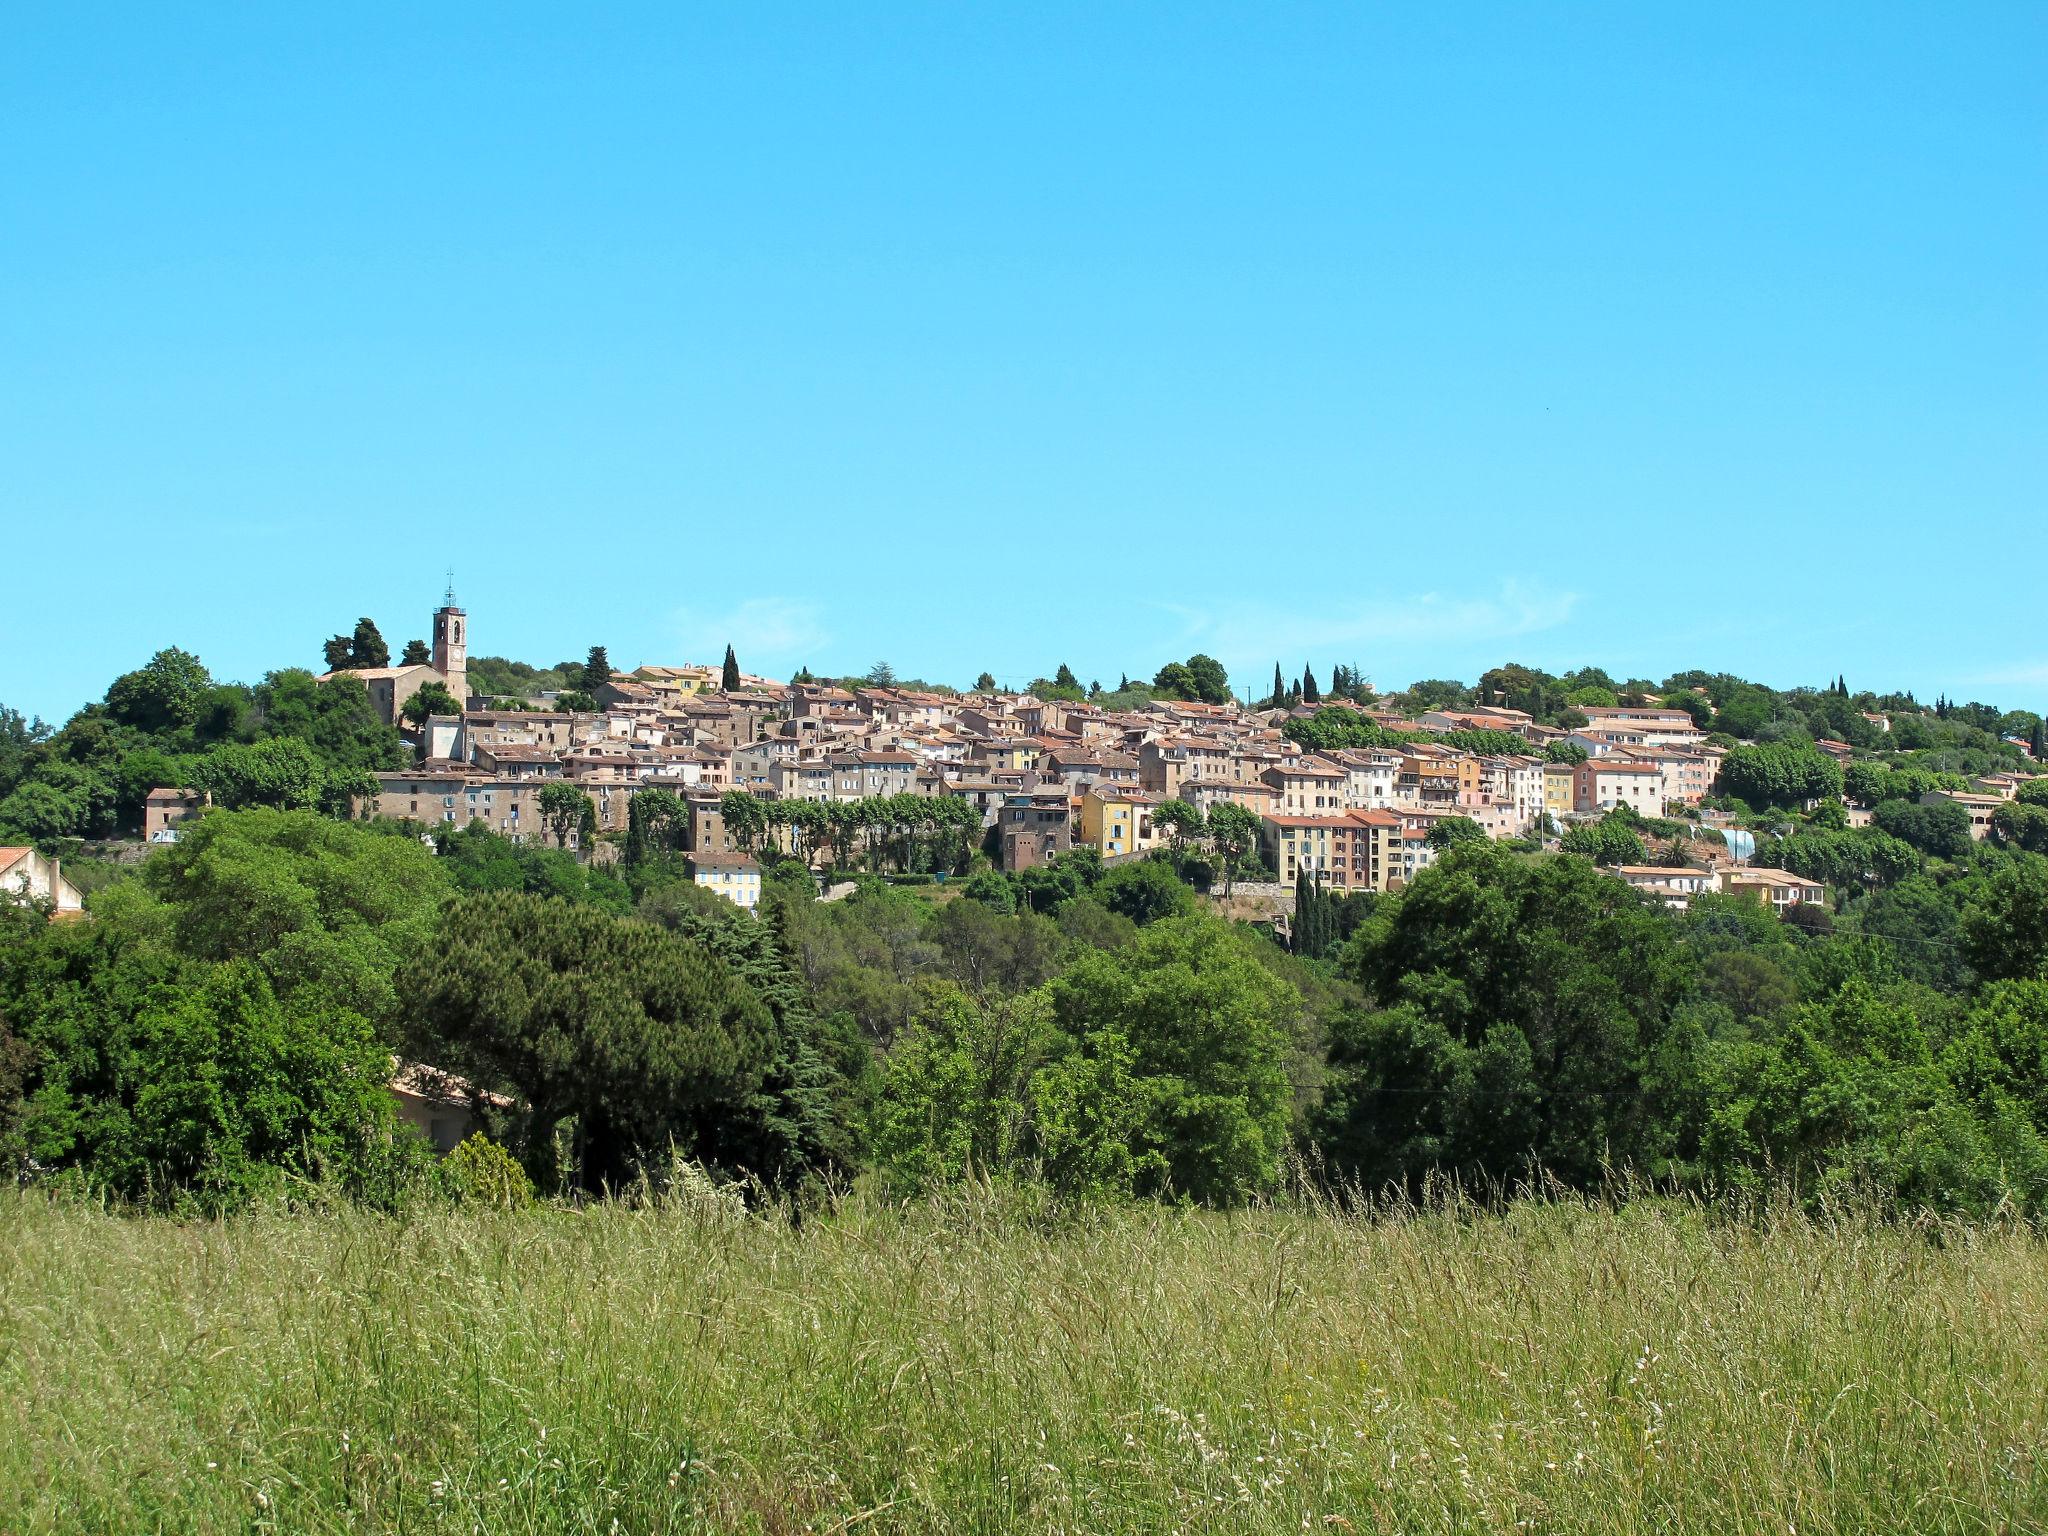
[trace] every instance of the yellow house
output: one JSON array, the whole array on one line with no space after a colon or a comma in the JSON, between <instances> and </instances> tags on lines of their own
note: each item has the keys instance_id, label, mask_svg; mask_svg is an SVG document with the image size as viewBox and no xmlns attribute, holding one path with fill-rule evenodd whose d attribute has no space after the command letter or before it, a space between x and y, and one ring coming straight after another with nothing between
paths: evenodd
<instances>
[{"instance_id":1,"label":"yellow house","mask_svg":"<svg viewBox=\"0 0 2048 1536\"><path fill-rule=\"evenodd\" d=\"M1151 815L1161 802L1160 795L1101 782L1091 785L1080 799L1079 835L1076 841L1096 847L1107 857L1150 851L1160 840Z\"/></svg>"},{"instance_id":2,"label":"yellow house","mask_svg":"<svg viewBox=\"0 0 2048 1536\"><path fill-rule=\"evenodd\" d=\"M673 699L688 698L717 687L722 681L722 670L704 665L685 664L680 666L648 665L638 668L630 675L650 688L658 698Z\"/></svg>"},{"instance_id":3,"label":"yellow house","mask_svg":"<svg viewBox=\"0 0 2048 1536\"><path fill-rule=\"evenodd\" d=\"M990 772L1028 772L1036 770L1043 752L1043 743L1031 736L980 741L974 744L969 753L970 759Z\"/></svg>"},{"instance_id":4,"label":"yellow house","mask_svg":"<svg viewBox=\"0 0 2048 1536\"><path fill-rule=\"evenodd\" d=\"M1569 763L1546 762L1544 766L1544 808L1547 814L1559 821L1572 813L1575 804L1576 778L1575 766Z\"/></svg>"}]
</instances>

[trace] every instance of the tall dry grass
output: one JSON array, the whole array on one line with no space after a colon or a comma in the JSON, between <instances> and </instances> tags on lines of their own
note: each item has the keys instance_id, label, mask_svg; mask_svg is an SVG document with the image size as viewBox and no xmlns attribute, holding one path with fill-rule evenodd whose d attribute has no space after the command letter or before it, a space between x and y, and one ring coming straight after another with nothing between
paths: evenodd
<instances>
[{"instance_id":1,"label":"tall dry grass","mask_svg":"<svg viewBox=\"0 0 2048 1536\"><path fill-rule=\"evenodd\" d=\"M2025 1229L1810 1220L1785 1211L1727 1224L1683 1204L1523 1203L1493 1216L1459 1208L1359 1218L1324 1210L1226 1216L1137 1207L1054 1221L983 1190L903 1211L856 1202L799 1230L701 1198L579 1212L259 1215L206 1226L127 1218L21 1196L0 1197L0 1529L8 1532L1411 1531L1991 1532L2048 1529L2048 1253Z\"/></svg>"}]
</instances>

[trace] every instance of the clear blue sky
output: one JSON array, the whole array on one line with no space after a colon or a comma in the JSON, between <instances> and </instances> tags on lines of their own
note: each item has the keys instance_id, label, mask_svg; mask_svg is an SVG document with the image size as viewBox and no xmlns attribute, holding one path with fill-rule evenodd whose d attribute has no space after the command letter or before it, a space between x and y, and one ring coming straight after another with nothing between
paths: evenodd
<instances>
[{"instance_id":1,"label":"clear blue sky","mask_svg":"<svg viewBox=\"0 0 2048 1536\"><path fill-rule=\"evenodd\" d=\"M1200 648L1260 688L1274 664L1355 662L1384 688L1514 660L1657 676L1693 664L1785 683L1834 677L2040 708L2048 699L2048 109L2048 5L1423 6L507 5L14 8L0 63L0 701L59 719L162 644L183 644L227 677L317 661L321 639L368 612L394 644L421 633L451 565L480 651L549 662L603 641L616 662L715 660L730 638L750 671L897 669L963 684L984 667L1019 683L1064 661L1109 684Z\"/></svg>"}]
</instances>

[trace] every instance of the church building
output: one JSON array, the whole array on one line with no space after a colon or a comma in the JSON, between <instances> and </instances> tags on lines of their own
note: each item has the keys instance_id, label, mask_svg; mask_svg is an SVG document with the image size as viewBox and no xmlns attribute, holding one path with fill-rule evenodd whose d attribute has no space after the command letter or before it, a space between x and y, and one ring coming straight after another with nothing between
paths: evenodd
<instances>
[{"instance_id":1,"label":"church building","mask_svg":"<svg viewBox=\"0 0 2048 1536\"><path fill-rule=\"evenodd\" d=\"M466 611L458 604L451 586L445 595L443 604L433 615L430 663L379 668L342 668L364 681L371 703L386 724L396 724L407 701L429 683L441 683L462 708L468 708ZM336 674L322 674L322 681Z\"/></svg>"}]
</instances>

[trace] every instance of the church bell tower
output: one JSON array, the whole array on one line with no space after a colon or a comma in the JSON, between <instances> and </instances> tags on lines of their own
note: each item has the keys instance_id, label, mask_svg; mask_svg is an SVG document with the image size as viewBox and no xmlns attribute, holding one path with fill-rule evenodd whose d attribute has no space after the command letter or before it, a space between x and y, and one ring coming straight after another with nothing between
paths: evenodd
<instances>
[{"instance_id":1,"label":"church bell tower","mask_svg":"<svg viewBox=\"0 0 2048 1536\"><path fill-rule=\"evenodd\" d=\"M443 604L434 614L432 625L432 665L445 679L448 690L461 708L467 708L466 653L466 612L458 603L453 587L451 574Z\"/></svg>"}]
</instances>

